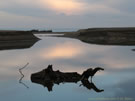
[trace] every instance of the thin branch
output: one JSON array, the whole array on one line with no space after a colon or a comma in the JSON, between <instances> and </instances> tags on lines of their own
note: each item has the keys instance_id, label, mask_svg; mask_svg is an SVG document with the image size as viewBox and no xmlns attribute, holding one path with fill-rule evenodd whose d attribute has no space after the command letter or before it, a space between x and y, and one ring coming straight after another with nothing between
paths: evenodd
<instances>
[{"instance_id":1,"label":"thin branch","mask_svg":"<svg viewBox=\"0 0 135 101\"><path fill-rule=\"evenodd\" d=\"M23 77L24 79L24 74L22 72L23 69L26 68L29 63L27 63L24 67L20 68L19 71L22 76L19 80L19 83L23 85L27 88L29 88L26 84L22 82Z\"/></svg>"}]
</instances>

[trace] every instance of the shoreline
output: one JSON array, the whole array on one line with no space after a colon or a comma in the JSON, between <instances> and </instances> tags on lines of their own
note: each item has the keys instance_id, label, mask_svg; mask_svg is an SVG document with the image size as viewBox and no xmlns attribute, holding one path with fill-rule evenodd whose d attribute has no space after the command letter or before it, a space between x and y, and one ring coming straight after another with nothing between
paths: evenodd
<instances>
[{"instance_id":1,"label":"shoreline","mask_svg":"<svg viewBox=\"0 0 135 101\"><path fill-rule=\"evenodd\" d=\"M21 40L25 41L29 40L27 41L34 40L39 40L39 38L38 38L33 35L34 34L28 31L0 31L0 42L7 41L21 41Z\"/></svg>"},{"instance_id":2,"label":"shoreline","mask_svg":"<svg viewBox=\"0 0 135 101\"><path fill-rule=\"evenodd\" d=\"M86 43L92 44L109 45L135 45L135 27L116 27L112 28L95 28L81 29L75 32L45 32L47 33L39 32L33 32L33 33L30 31L14 31L8 30L10 31L6 30L2 31L1 29L0 34L0 41L5 41L28 40L38 40L40 39L33 35L36 34L64 34L60 36L54 35L57 37L61 37L74 38Z\"/></svg>"},{"instance_id":3,"label":"shoreline","mask_svg":"<svg viewBox=\"0 0 135 101\"><path fill-rule=\"evenodd\" d=\"M63 37L74 38L86 43L91 44L107 45L135 45L135 27L125 27L121 28L120 27L116 28L91 28L78 30L77 32L70 32L66 33L62 36L59 37Z\"/></svg>"}]
</instances>

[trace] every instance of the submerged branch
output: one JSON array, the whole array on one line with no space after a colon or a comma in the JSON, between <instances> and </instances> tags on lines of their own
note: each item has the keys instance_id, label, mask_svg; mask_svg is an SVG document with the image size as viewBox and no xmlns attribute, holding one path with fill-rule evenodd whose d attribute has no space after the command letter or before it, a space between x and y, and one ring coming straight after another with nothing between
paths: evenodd
<instances>
[{"instance_id":1,"label":"submerged branch","mask_svg":"<svg viewBox=\"0 0 135 101\"><path fill-rule=\"evenodd\" d=\"M19 69L19 73L21 74L21 78L19 79L19 83L23 85L27 88L29 88L26 84L22 82L23 77L24 79L24 74L22 72L23 69L27 67L29 63L28 62L25 66Z\"/></svg>"}]
</instances>

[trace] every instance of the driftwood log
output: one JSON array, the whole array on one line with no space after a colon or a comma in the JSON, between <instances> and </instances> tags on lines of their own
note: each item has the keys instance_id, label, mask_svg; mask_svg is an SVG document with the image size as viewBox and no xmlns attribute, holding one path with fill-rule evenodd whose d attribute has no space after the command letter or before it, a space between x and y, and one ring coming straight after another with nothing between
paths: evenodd
<instances>
[{"instance_id":1,"label":"driftwood log","mask_svg":"<svg viewBox=\"0 0 135 101\"><path fill-rule=\"evenodd\" d=\"M43 85L43 86L48 88L48 91L52 91L53 86L55 85L53 84L57 84L59 85L61 83L76 83L80 81L81 81L83 86L90 90L92 89L96 91L97 92L101 92L105 90L101 90L97 88L94 84L93 82L92 84L92 78L96 72L100 70L104 70L103 68L99 67L98 67L94 69L90 68L83 72L82 75L81 75L76 72L60 72L59 70L55 71L53 70L52 65L48 65L48 67L39 72L31 74L31 80L33 83L37 83ZM91 75L91 82L88 81L90 80L88 80Z\"/></svg>"}]
</instances>

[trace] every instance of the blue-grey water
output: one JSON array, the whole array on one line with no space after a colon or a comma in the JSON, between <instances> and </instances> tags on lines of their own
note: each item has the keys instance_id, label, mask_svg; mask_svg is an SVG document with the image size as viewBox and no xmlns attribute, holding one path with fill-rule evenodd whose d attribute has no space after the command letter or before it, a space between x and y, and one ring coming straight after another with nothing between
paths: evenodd
<instances>
[{"instance_id":1,"label":"blue-grey water","mask_svg":"<svg viewBox=\"0 0 135 101\"><path fill-rule=\"evenodd\" d=\"M24 49L4 50L0 50L0 101L60 101L117 101L134 101L135 97L135 52L131 50L135 48L135 46L115 46L87 44L75 39L65 38L53 37L38 35L42 39L29 48ZM89 90L83 86L79 86L82 82L74 83L65 83L58 85L54 85L52 92L48 92L47 88L39 84L32 83L30 78L31 74L42 70L48 66L49 64L53 64L53 70L59 70L63 72L77 72L81 74L82 72L91 67L92 68L99 66L105 69L104 71L98 72L96 74L93 78L93 83L100 89L104 89L104 92L98 93L93 90ZM22 72L24 74L24 78L19 83L19 81L22 76L19 72L19 69L25 65L29 63L26 68L23 69Z\"/></svg>"}]
</instances>

